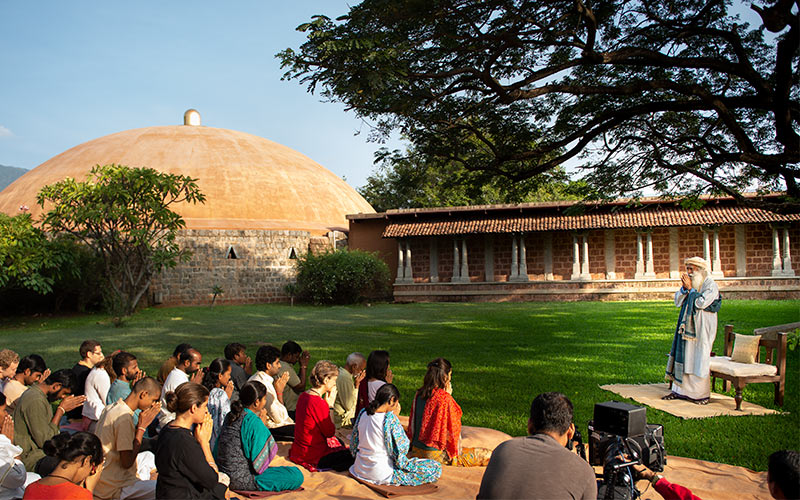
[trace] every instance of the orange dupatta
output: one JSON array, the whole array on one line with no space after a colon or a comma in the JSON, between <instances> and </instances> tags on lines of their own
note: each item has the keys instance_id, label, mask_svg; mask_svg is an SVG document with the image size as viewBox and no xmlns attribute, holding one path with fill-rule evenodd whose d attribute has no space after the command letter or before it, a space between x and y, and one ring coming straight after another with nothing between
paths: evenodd
<instances>
[{"instance_id":1,"label":"orange dupatta","mask_svg":"<svg viewBox=\"0 0 800 500\"><path fill-rule=\"evenodd\" d=\"M434 389L431 397L427 400L420 425L418 440L427 446L446 451L450 458L456 457L458 453L458 447L461 431L461 422L462 410L452 396L442 389ZM413 440L415 407L417 400L415 396L412 406L409 424L409 434Z\"/></svg>"}]
</instances>

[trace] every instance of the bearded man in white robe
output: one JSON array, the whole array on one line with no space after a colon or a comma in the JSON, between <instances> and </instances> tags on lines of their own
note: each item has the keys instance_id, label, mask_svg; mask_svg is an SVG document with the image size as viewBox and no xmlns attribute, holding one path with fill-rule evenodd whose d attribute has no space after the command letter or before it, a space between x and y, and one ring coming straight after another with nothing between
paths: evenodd
<instances>
[{"instance_id":1,"label":"bearded man in white robe","mask_svg":"<svg viewBox=\"0 0 800 500\"><path fill-rule=\"evenodd\" d=\"M685 261L686 273L681 274L681 288L675 293L674 304L681 309L666 372L666 380L672 382L672 392L661 399L684 399L699 404L707 404L710 397L710 373L709 368L710 356L717 330L717 314L721 301L718 286L709 275L709 266L702 257L691 257Z\"/></svg>"}]
</instances>

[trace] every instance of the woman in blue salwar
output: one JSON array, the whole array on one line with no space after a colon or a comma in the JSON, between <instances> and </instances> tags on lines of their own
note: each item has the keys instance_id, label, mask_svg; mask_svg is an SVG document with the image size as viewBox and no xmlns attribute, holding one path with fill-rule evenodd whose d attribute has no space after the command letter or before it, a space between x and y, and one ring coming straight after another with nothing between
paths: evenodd
<instances>
[{"instance_id":1,"label":"woman in blue salwar","mask_svg":"<svg viewBox=\"0 0 800 500\"><path fill-rule=\"evenodd\" d=\"M350 469L351 474L359 479L376 484L385 484L401 486L415 486L436 481L442 473L441 464L432 459L414 458L407 458L410 442L397 417L400 411L399 392L393 384L384 384L377 392L374 399L359 413L353 426L351 441L351 451L356 461Z\"/></svg>"},{"instance_id":2,"label":"woman in blue salwar","mask_svg":"<svg viewBox=\"0 0 800 500\"><path fill-rule=\"evenodd\" d=\"M278 452L278 446L262 418L266 404L266 387L258 381L250 381L242 387L239 394L239 400L232 403L230 412L220 433L215 450L216 461L220 471L230 476L230 489L240 491L276 491L293 490L299 488L303 482L303 475L299 468L292 466L269 467Z\"/></svg>"}]
</instances>

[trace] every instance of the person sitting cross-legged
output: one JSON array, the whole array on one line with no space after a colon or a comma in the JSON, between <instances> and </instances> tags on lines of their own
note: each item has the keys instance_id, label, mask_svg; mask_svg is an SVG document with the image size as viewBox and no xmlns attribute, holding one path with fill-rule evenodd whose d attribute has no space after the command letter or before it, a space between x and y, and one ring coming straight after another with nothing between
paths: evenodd
<instances>
[{"instance_id":1,"label":"person sitting cross-legged","mask_svg":"<svg viewBox=\"0 0 800 500\"><path fill-rule=\"evenodd\" d=\"M37 464L46 456L43 447L45 442L59 434L59 422L66 412L83 404L86 396L70 396L76 383L74 374L68 369L63 369L50 374L45 381L32 385L19 399L13 413L15 437L15 443L23 449L20 457L27 470L36 472L43 476L48 474L55 461L46 461L45 468L36 469ZM54 412L50 403L58 400L62 400Z\"/></svg>"},{"instance_id":2,"label":"person sitting cross-legged","mask_svg":"<svg viewBox=\"0 0 800 500\"><path fill-rule=\"evenodd\" d=\"M312 471L319 469L347 470L353 464L353 457L345 447L334 437L336 430L329 413L335 396L334 391L338 374L338 367L330 361L322 360L316 363L311 373L311 388L298 398L295 427L295 438L289 454L290 460L303 466Z\"/></svg>"},{"instance_id":3,"label":"person sitting cross-legged","mask_svg":"<svg viewBox=\"0 0 800 500\"><path fill-rule=\"evenodd\" d=\"M538 395L532 402L528 424L528 436L514 438L500 444L494 451L482 479L477 499L545 499L564 498L594 500L597 496L597 486L594 469L576 453L569 451L566 447L576 433L573 421L573 407L571 401L561 393L550 392Z\"/></svg>"},{"instance_id":4,"label":"person sitting cross-legged","mask_svg":"<svg viewBox=\"0 0 800 500\"><path fill-rule=\"evenodd\" d=\"M243 344L234 342L226 345L224 349L225 358L231 363L231 379L234 383L234 394L233 399L237 399L236 395L241 389L253 373L253 364L252 359L246 354L246 348Z\"/></svg>"},{"instance_id":5,"label":"person sitting cross-legged","mask_svg":"<svg viewBox=\"0 0 800 500\"><path fill-rule=\"evenodd\" d=\"M487 465L491 456L491 450L484 448L461 448L461 422L462 410L452 396L452 364L446 359L440 357L430 362L421 388L416 392L412 405L409 420L408 434L412 441L410 456L433 459L445 465L468 467Z\"/></svg>"},{"instance_id":6,"label":"person sitting cross-legged","mask_svg":"<svg viewBox=\"0 0 800 500\"><path fill-rule=\"evenodd\" d=\"M91 370L87 376L84 388L86 399L82 409L82 430L94 432L98 420L102 412L106 405L106 401L112 382L116 379L116 375L113 371L113 360L116 353L104 359Z\"/></svg>"},{"instance_id":7,"label":"person sitting cross-legged","mask_svg":"<svg viewBox=\"0 0 800 500\"><path fill-rule=\"evenodd\" d=\"M233 402L217 441L215 456L219 469L230 477L230 488L239 491L274 491L293 490L299 488L303 482L303 474L297 467L291 466L269 467L278 452L277 445L264 421L268 418L266 414L267 394L266 386L257 381L249 381L240 390L238 400Z\"/></svg>"},{"instance_id":8,"label":"person sitting cross-legged","mask_svg":"<svg viewBox=\"0 0 800 500\"><path fill-rule=\"evenodd\" d=\"M0 392L4 391L5 384L9 382L16 373L16 370L19 363L19 355L14 351L7 349L2 349L0 352Z\"/></svg>"},{"instance_id":9,"label":"person sitting cross-legged","mask_svg":"<svg viewBox=\"0 0 800 500\"><path fill-rule=\"evenodd\" d=\"M307 382L307 374L310 355L308 351L304 351L295 341L286 341L281 348L281 358L280 367L277 376L280 377L284 372L289 374L288 380L283 392L283 403L289 413L290 417L295 418L295 412L299 395L305 391ZM299 374L294 370L294 365L299 363Z\"/></svg>"},{"instance_id":10,"label":"person sitting cross-legged","mask_svg":"<svg viewBox=\"0 0 800 500\"><path fill-rule=\"evenodd\" d=\"M0 392L0 500L7 500L21 498L24 492L24 487L28 484L39 479L39 475L27 472L23 463L17 458L22 451L20 447L14 445L14 425L12 419L7 413L7 407L4 396Z\"/></svg>"},{"instance_id":11,"label":"person sitting cross-legged","mask_svg":"<svg viewBox=\"0 0 800 500\"><path fill-rule=\"evenodd\" d=\"M338 429L343 427L347 428L352 427L352 422L355 417L355 412L357 401L357 391L360 384L365 376L366 360L361 353L355 352L347 356L345 367L340 367L336 385L336 395L333 408L333 415L334 423Z\"/></svg>"},{"instance_id":12,"label":"person sitting cross-legged","mask_svg":"<svg viewBox=\"0 0 800 500\"><path fill-rule=\"evenodd\" d=\"M103 450L99 439L93 434L86 432L80 432L71 435L64 433L55 436L44 444L44 448L48 455L57 463L54 469L45 477L27 486L22 500L93 500L92 492L103 467Z\"/></svg>"},{"instance_id":13,"label":"person sitting cross-legged","mask_svg":"<svg viewBox=\"0 0 800 500\"><path fill-rule=\"evenodd\" d=\"M104 356L101 344L95 340L86 340L80 344L79 352L81 359L71 368L76 377L77 383L75 395L85 395L85 383L88 376L93 367L104 360ZM82 419L82 413L81 408L76 408L67 414L67 418L72 419Z\"/></svg>"},{"instance_id":14,"label":"person sitting cross-legged","mask_svg":"<svg viewBox=\"0 0 800 500\"><path fill-rule=\"evenodd\" d=\"M144 377L135 384L131 393L124 399L120 399L105 408L98 421L95 433L100 438L106 457L106 464L93 493L95 497L102 500L111 499L155 499L156 480L149 480L149 473L155 466L153 453L147 452L139 453L146 428L160 412L160 399L161 385L152 377ZM145 471L145 478L137 477L137 468ZM138 423L134 423L134 413L140 411Z\"/></svg>"},{"instance_id":15,"label":"person sitting cross-legged","mask_svg":"<svg viewBox=\"0 0 800 500\"><path fill-rule=\"evenodd\" d=\"M201 385L193 382L186 382L166 394L168 408L175 416L159 433L155 464L158 472L156 491L156 499L217 499L242 498L231 492L221 480L209 443L213 426L207 407L209 391Z\"/></svg>"},{"instance_id":16,"label":"person sitting cross-legged","mask_svg":"<svg viewBox=\"0 0 800 500\"><path fill-rule=\"evenodd\" d=\"M289 416L288 411L283 404L283 392L289 377L287 372L276 379L280 366L280 352L275 346L268 345L259 347L255 361L257 372L248 380L261 382L267 390L267 399L266 412L268 418L266 422L276 440L281 441L290 441L294 439L295 427L293 419Z\"/></svg>"},{"instance_id":17,"label":"person sitting cross-legged","mask_svg":"<svg viewBox=\"0 0 800 500\"><path fill-rule=\"evenodd\" d=\"M181 354L190 349L193 349L191 345L187 343L181 343L176 346L171 356L166 360L162 364L159 370L156 378L159 383L163 385L166 381L166 379L178 363Z\"/></svg>"},{"instance_id":18,"label":"person sitting cross-legged","mask_svg":"<svg viewBox=\"0 0 800 500\"><path fill-rule=\"evenodd\" d=\"M357 396L357 402L355 412L356 415L370 403L374 397L377 391L382 385L393 382L393 373L390 367L390 352L383 350L373 350L369 355L367 359L365 376L359 385Z\"/></svg>"},{"instance_id":19,"label":"person sitting cross-legged","mask_svg":"<svg viewBox=\"0 0 800 500\"><path fill-rule=\"evenodd\" d=\"M234 389L234 384L231 378L232 369L230 362L225 359L217 358L210 364L205 373L201 384L206 387L210 392L208 406L208 411L212 418L213 424L213 430L210 445L213 450L226 417L231 408L231 399Z\"/></svg>"},{"instance_id":20,"label":"person sitting cross-legged","mask_svg":"<svg viewBox=\"0 0 800 500\"><path fill-rule=\"evenodd\" d=\"M400 411L399 392L393 384L385 384L380 388L367 408L361 411L354 422L350 451L356 459L349 471L353 476L367 482L400 486L415 486L436 481L441 476L442 468L441 464L433 460L407 457L409 441L397 417Z\"/></svg>"},{"instance_id":21,"label":"person sitting cross-legged","mask_svg":"<svg viewBox=\"0 0 800 500\"><path fill-rule=\"evenodd\" d=\"M112 383L106 397L106 405L112 404L119 400L124 399L131 393L131 385L145 375L139 368L136 356L128 352L120 351L113 357L112 366L116 378Z\"/></svg>"},{"instance_id":22,"label":"person sitting cross-legged","mask_svg":"<svg viewBox=\"0 0 800 500\"><path fill-rule=\"evenodd\" d=\"M161 401L162 407L158 419L159 429L165 426L175 418L175 414L169 410L166 401L166 394L173 391L182 384L190 381L199 384L202 380L202 372L199 367L202 361L202 356L199 351L191 347L179 353L177 363L173 369L169 373L162 387Z\"/></svg>"},{"instance_id":23,"label":"person sitting cross-legged","mask_svg":"<svg viewBox=\"0 0 800 500\"><path fill-rule=\"evenodd\" d=\"M9 408L9 412L13 412L16 406L17 399L32 385L45 379L49 376L50 372L47 368L44 359L40 356L36 354L31 354L21 359L18 364L14 375L4 386L3 392L6 398L6 402Z\"/></svg>"}]
</instances>

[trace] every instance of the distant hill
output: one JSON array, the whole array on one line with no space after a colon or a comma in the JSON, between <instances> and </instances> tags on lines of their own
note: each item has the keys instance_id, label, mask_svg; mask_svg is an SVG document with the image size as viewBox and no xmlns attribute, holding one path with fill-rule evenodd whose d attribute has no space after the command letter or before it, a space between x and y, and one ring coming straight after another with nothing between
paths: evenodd
<instances>
[{"instance_id":1,"label":"distant hill","mask_svg":"<svg viewBox=\"0 0 800 500\"><path fill-rule=\"evenodd\" d=\"M10 166L0 165L0 192L19 177L28 172L28 170L22 168L14 167Z\"/></svg>"}]
</instances>

